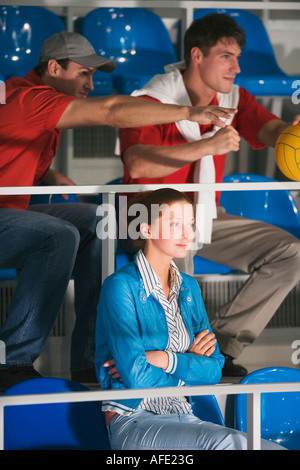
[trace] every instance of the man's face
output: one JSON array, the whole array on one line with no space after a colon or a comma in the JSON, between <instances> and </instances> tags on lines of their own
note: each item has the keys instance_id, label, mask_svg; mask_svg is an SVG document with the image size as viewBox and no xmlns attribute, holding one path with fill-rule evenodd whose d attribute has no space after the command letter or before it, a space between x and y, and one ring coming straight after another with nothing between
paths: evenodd
<instances>
[{"instance_id":1,"label":"man's face","mask_svg":"<svg viewBox=\"0 0 300 470\"><path fill-rule=\"evenodd\" d=\"M217 92L226 93L230 93L236 74L240 73L240 68L238 63L241 53L241 48L234 39L230 40L230 38L225 38L219 41L215 46L211 47L207 56L202 55L201 60L199 63L199 71L202 82L208 87Z\"/></svg>"},{"instance_id":2,"label":"man's face","mask_svg":"<svg viewBox=\"0 0 300 470\"><path fill-rule=\"evenodd\" d=\"M97 70L96 68L82 66L74 62L70 61L68 64L67 69L63 69L60 65L58 65L57 72L55 76L55 89L60 92L69 95L73 96L76 98L87 98L88 92L93 90L93 76Z\"/></svg>"}]
</instances>

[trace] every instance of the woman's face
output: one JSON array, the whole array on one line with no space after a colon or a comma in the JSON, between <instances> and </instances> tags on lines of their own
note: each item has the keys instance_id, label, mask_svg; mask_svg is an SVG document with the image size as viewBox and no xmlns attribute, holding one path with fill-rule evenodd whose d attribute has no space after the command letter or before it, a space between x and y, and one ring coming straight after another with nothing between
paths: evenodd
<instances>
[{"instance_id":1,"label":"woman's face","mask_svg":"<svg viewBox=\"0 0 300 470\"><path fill-rule=\"evenodd\" d=\"M149 239L151 239L151 246L156 250L173 258L184 258L191 243L194 239L195 233L194 229L195 223L193 206L185 201L177 201L170 205L158 206L163 209L160 217L156 218L154 223L150 226L148 226L149 232Z\"/></svg>"}]
</instances>

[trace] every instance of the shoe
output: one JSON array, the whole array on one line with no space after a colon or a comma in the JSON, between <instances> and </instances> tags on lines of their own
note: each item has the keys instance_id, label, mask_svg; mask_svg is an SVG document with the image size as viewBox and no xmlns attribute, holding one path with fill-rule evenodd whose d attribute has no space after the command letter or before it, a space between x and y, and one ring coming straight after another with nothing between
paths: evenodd
<instances>
[{"instance_id":1,"label":"shoe","mask_svg":"<svg viewBox=\"0 0 300 470\"><path fill-rule=\"evenodd\" d=\"M13 366L6 369L0 369L0 392L5 392L9 388L23 381L28 380L35 378L40 378L42 377L34 368L29 366L27 367L19 367Z\"/></svg>"},{"instance_id":2,"label":"shoe","mask_svg":"<svg viewBox=\"0 0 300 470\"><path fill-rule=\"evenodd\" d=\"M231 377L242 377L248 374L248 372L246 368L241 365L237 364L234 364L233 361L234 359L230 356L223 354L225 358L225 362L222 371L222 376Z\"/></svg>"},{"instance_id":3,"label":"shoe","mask_svg":"<svg viewBox=\"0 0 300 470\"><path fill-rule=\"evenodd\" d=\"M74 371L71 371L71 377L72 381L82 383L99 383L97 379L94 367L92 368Z\"/></svg>"}]
</instances>

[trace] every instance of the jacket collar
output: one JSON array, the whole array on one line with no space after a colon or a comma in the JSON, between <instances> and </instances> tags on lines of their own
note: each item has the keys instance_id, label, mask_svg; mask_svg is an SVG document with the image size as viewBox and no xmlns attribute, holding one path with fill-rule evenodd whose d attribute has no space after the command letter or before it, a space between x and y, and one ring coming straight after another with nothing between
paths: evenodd
<instances>
[{"instance_id":1,"label":"jacket collar","mask_svg":"<svg viewBox=\"0 0 300 470\"><path fill-rule=\"evenodd\" d=\"M145 290L147 298L153 291L161 288L160 280L158 276L155 272L147 259L144 254L140 249L135 258L138 269L143 281L143 286ZM182 278L178 269L173 260L170 267L171 283L171 291L178 293L182 280Z\"/></svg>"},{"instance_id":2,"label":"jacket collar","mask_svg":"<svg viewBox=\"0 0 300 470\"><path fill-rule=\"evenodd\" d=\"M136 274L138 279L139 285L139 291L138 293L141 303L146 303L147 299L151 293L152 291L150 293L146 291L146 287L142 276L139 270L137 261L137 257L138 253L134 256L134 265L136 270ZM191 295L189 286L185 283L184 278L181 274L174 262L174 265L178 272L179 277L180 275L179 296L178 301L180 302L185 299L190 300L191 300Z\"/></svg>"}]
</instances>

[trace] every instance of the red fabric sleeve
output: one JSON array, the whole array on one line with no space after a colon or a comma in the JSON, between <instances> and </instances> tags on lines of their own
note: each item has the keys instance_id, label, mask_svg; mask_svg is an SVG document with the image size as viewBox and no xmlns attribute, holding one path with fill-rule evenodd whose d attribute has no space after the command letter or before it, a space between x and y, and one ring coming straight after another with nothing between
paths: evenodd
<instances>
[{"instance_id":1,"label":"red fabric sleeve","mask_svg":"<svg viewBox=\"0 0 300 470\"><path fill-rule=\"evenodd\" d=\"M23 118L27 126L30 126L30 132L53 131L58 122L69 103L74 99L74 97L60 93L49 87L32 87L20 96L20 103L23 114Z\"/></svg>"},{"instance_id":2,"label":"red fabric sleeve","mask_svg":"<svg viewBox=\"0 0 300 470\"><path fill-rule=\"evenodd\" d=\"M265 147L264 144L257 140L257 135L264 124L273 119L280 119L270 112L261 104L257 102L256 98L249 93L246 89L240 87L240 96L238 108L238 112L233 121L232 124L243 138L250 144L253 149L260 149Z\"/></svg>"},{"instance_id":3,"label":"red fabric sleeve","mask_svg":"<svg viewBox=\"0 0 300 470\"><path fill-rule=\"evenodd\" d=\"M123 153L129 146L137 144L154 145L172 145L170 141L164 143L164 135L165 125L155 125L151 126L148 126L131 128L121 129L120 133L121 141L121 158L123 162ZM143 96L143 98L153 101L158 102L158 100L147 96ZM184 139L181 143L185 143Z\"/></svg>"}]
</instances>

